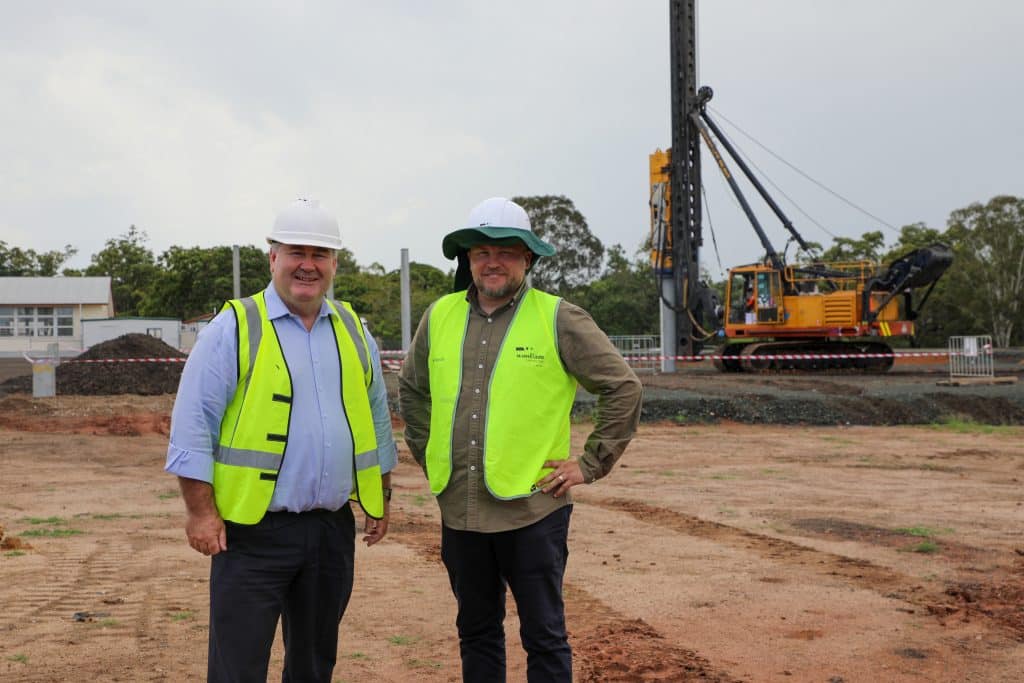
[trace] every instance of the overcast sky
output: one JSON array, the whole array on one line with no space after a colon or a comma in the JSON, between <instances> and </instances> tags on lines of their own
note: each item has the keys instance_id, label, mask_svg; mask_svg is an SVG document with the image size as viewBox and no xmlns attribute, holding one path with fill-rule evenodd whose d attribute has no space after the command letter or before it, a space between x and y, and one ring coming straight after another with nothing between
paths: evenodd
<instances>
[{"instance_id":1,"label":"overcast sky","mask_svg":"<svg viewBox=\"0 0 1024 683\"><path fill-rule=\"evenodd\" d=\"M39 252L74 245L76 268L133 224L147 233L154 254L175 246L262 245L276 211L297 196L317 196L341 221L343 241L361 264L398 268L402 246L413 260L448 268L439 248L444 233L460 225L473 205L490 196L562 194L573 200L601 242L635 252L648 232L648 154L671 145L668 1L421 1L67 2L4 2L0 34L0 241ZM706 0L699 4L700 82L714 87L713 110L827 187L895 227L918 221L942 229L951 211L1000 194L1024 195L1024 3L1001 0ZM779 197L806 238L828 245L833 238L882 229L891 245L897 235L788 170L719 119L734 140L824 231ZM711 219L723 267L754 261L762 251L752 231L731 200L711 163L704 161ZM716 278L721 272L709 238L703 261ZM785 242L782 229L763 215L777 249Z\"/></svg>"}]
</instances>

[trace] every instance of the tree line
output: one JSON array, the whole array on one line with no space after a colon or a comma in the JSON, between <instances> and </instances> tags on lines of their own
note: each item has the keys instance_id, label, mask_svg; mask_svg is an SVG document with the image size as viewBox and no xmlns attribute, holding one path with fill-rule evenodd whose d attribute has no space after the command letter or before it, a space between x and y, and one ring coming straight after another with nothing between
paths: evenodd
<instances>
[{"instance_id":1,"label":"tree line","mask_svg":"<svg viewBox=\"0 0 1024 683\"><path fill-rule=\"evenodd\" d=\"M812 245L812 257L826 261L868 260L883 266L911 250L942 241L954 251L954 263L939 281L917 321L914 346L944 346L950 335L992 335L996 347L1024 345L1024 198L1000 195L985 203L975 203L951 213L944 231L918 223L902 227L894 244L886 246L883 233L869 230L859 238L836 238L830 246ZM148 235L133 225L123 234L109 240L84 269L62 268L77 252L70 244L62 250L37 252L0 242L0 276L111 276L115 310L119 316L170 317L186 320L217 311L233 292L232 249L228 246L206 248L173 246L157 256L147 247ZM557 255L540 259L531 274L533 286L560 295L586 309L609 335L657 335L659 330L659 286L649 262L646 244L630 255L618 243L606 248L589 229L586 219L567 197L548 196L514 197L530 216L535 233L558 248ZM379 263L361 267L350 250L342 248L335 283L336 297L350 301L366 320L384 349L399 349L401 344L400 271L384 269ZM410 264L411 304L414 326L431 301L451 290L454 272L415 262ZM266 249L253 246L240 247L240 278L243 295L260 290L270 281ZM724 293L724 281L709 283Z\"/></svg>"}]
</instances>

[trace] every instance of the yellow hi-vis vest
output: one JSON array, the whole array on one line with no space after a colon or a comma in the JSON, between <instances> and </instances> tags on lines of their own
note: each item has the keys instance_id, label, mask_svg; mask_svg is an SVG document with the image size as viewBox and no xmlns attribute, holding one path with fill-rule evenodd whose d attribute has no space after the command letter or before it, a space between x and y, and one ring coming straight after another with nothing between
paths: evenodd
<instances>
[{"instance_id":1,"label":"yellow hi-vis vest","mask_svg":"<svg viewBox=\"0 0 1024 683\"><path fill-rule=\"evenodd\" d=\"M218 443L214 450L213 486L216 506L222 518L240 524L255 524L261 520L269 506L284 457L289 432L292 396L292 381L276 332L267 313L264 292L251 297L228 301L222 310L232 309L236 318L238 334L238 387L222 418ZM369 349L360 322L348 302L327 301L332 313L330 317L341 364L342 403L353 439L354 468L352 499L359 502L366 514L375 518L383 517L383 492L376 437L368 393L372 372Z\"/></svg>"},{"instance_id":2,"label":"yellow hi-vis vest","mask_svg":"<svg viewBox=\"0 0 1024 683\"><path fill-rule=\"evenodd\" d=\"M517 307L498 354L488 387L483 447L485 484L493 497L506 500L530 496L538 490L535 483L551 470L542 466L545 461L568 459L570 452L570 414L578 383L562 366L557 345L556 318L560 298L529 288ZM426 469L432 493L437 496L445 489L451 476L453 425L462 382L461 375L464 339L470 308L464 291L447 295L436 302L428 320L429 347L428 358L431 411L430 429L426 452Z\"/></svg>"}]
</instances>

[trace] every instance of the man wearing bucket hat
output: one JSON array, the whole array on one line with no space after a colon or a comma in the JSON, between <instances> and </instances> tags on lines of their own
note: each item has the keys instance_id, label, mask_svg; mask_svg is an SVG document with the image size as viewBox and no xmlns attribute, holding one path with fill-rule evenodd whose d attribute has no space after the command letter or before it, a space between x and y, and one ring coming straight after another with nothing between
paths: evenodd
<instances>
[{"instance_id":1,"label":"man wearing bucket hat","mask_svg":"<svg viewBox=\"0 0 1024 683\"><path fill-rule=\"evenodd\" d=\"M365 514L363 542L372 546L387 534L390 473L397 460L377 346L349 304L330 299L341 241L337 221L314 200L300 199L281 211L268 237L271 285L251 297L230 301L200 334L183 371L173 411L166 470L177 475L187 511L186 533L190 546L211 558L208 681L265 681L276 628L280 617L285 650L283 681L331 681L338 647L338 627L353 588L355 522L350 500L358 502Z\"/></svg>"},{"instance_id":2,"label":"man wearing bucket hat","mask_svg":"<svg viewBox=\"0 0 1024 683\"><path fill-rule=\"evenodd\" d=\"M441 243L444 255L457 260L454 292L435 301L423 316L400 375L400 406L406 423L405 440L425 472L442 514L441 552L458 606L457 623L464 681L505 681L504 617L506 585L516 601L529 681L570 681L573 663L566 633L562 584L566 563L572 487L591 483L608 474L632 437L638 424L642 391L640 382L604 333L580 307L530 287L525 278L538 259L555 254L555 249L532 232L527 212L510 200L492 197L472 209L465 226L448 234ZM598 398L593 430L578 456L571 454L569 418L578 384Z\"/></svg>"}]
</instances>

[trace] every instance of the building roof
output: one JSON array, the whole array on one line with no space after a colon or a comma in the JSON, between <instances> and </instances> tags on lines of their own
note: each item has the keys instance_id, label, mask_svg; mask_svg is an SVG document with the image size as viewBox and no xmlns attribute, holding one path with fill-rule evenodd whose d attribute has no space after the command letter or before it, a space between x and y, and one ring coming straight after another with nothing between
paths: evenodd
<instances>
[{"instance_id":1,"label":"building roof","mask_svg":"<svg viewBox=\"0 0 1024 683\"><path fill-rule=\"evenodd\" d=\"M111 278L106 276L100 277L29 277L0 277L0 305L18 305L23 306L46 305L102 304L112 304Z\"/></svg>"}]
</instances>

